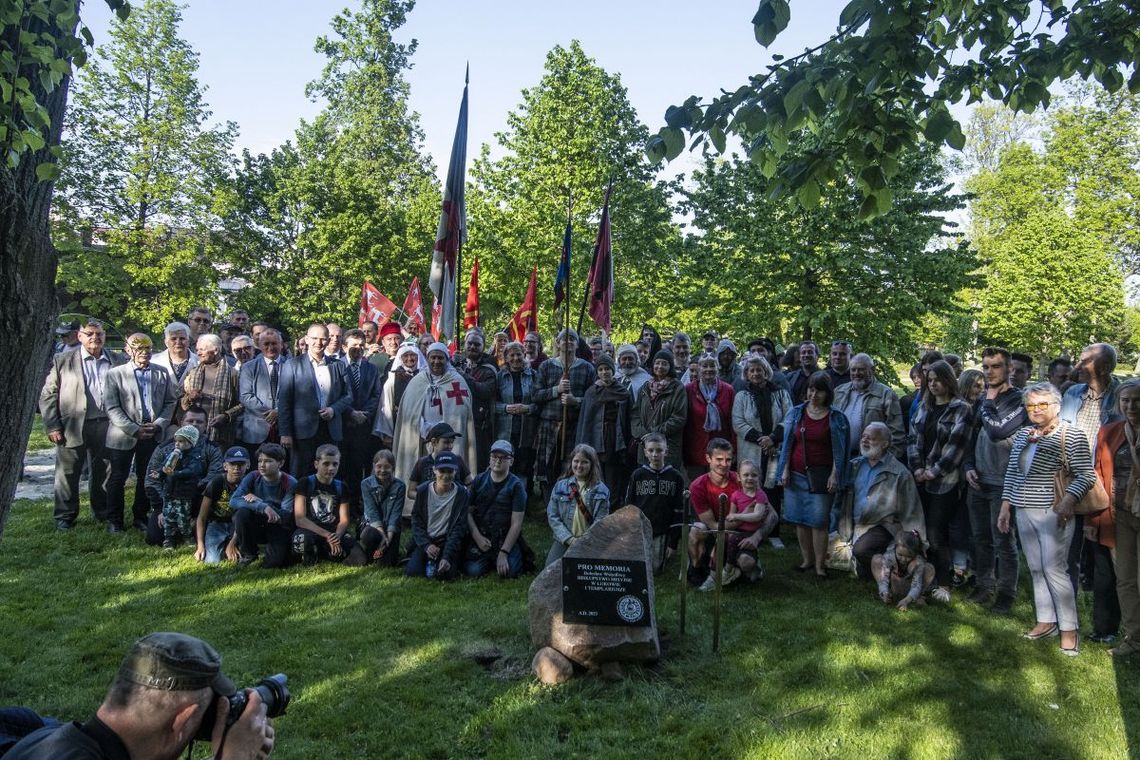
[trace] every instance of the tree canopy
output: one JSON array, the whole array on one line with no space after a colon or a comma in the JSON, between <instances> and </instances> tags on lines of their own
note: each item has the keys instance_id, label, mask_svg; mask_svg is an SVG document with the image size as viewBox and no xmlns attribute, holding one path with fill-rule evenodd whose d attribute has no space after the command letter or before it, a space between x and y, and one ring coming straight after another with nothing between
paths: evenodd
<instances>
[{"instance_id":1,"label":"tree canopy","mask_svg":"<svg viewBox=\"0 0 1140 760\"><path fill-rule=\"evenodd\" d=\"M1140 93L1140 8L1130 2L1085 0L852 0L843 9L835 32L816 46L789 58L773 54L774 63L739 87L707 100L695 95L666 111L664 125L646 148L653 159L674 158L683 151L688 136L693 147L707 142L723 153L729 133L740 137L751 160L776 181L773 192L795 194L803 205L812 206L820 187L842 175L852 176L865 200L858 211L864 219L886 212L891 203L889 180L898 170L902 153L915 147L920 137L961 150L965 144L964 130L948 109L951 104L980 102L986 96L1017 111L1031 112L1051 102L1050 84L1076 76L1097 81L1111 93L1127 84L1129 91ZM792 11L788 0L762 0L752 21L758 43L769 47L788 24ZM796 162L778 162L796 136L820 132L825 121L833 125L828 138Z\"/></svg>"}]
</instances>

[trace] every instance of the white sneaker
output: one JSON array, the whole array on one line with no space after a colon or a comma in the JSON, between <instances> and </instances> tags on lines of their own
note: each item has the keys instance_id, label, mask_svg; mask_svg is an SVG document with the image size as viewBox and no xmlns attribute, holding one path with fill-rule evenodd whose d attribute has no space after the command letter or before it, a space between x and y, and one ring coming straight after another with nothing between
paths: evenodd
<instances>
[{"instance_id":1,"label":"white sneaker","mask_svg":"<svg viewBox=\"0 0 1140 760\"><path fill-rule=\"evenodd\" d=\"M700 592L710 592L715 590L715 573L710 573L704 582L696 589Z\"/></svg>"},{"instance_id":2,"label":"white sneaker","mask_svg":"<svg viewBox=\"0 0 1140 760\"><path fill-rule=\"evenodd\" d=\"M951 596L949 591L941 587L937 587L930 593L932 600L945 604L949 604L951 600Z\"/></svg>"},{"instance_id":3,"label":"white sneaker","mask_svg":"<svg viewBox=\"0 0 1140 760\"><path fill-rule=\"evenodd\" d=\"M739 579L742 574L739 568L734 565L730 565L724 569L724 574L722 584L722 586L726 586Z\"/></svg>"},{"instance_id":4,"label":"white sneaker","mask_svg":"<svg viewBox=\"0 0 1140 760\"><path fill-rule=\"evenodd\" d=\"M780 550L785 549L785 545L782 541L778 536L773 536L769 538L770 545L775 549Z\"/></svg>"}]
</instances>

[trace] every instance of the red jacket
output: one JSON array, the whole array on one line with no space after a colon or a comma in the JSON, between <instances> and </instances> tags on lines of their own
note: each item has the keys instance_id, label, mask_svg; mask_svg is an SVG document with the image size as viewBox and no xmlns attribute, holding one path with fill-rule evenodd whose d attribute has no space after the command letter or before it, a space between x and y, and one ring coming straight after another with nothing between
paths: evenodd
<instances>
[{"instance_id":1,"label":"red jacket","mask_svg":"<svg viewBox=\"0 0 1140 760\"><path fill-rule=\"evenodd\" d=\"M735 446L735 435L732 423L732 411L735 392L732 385L718 379L718 394L716 398L716 405L720 415L720 429L716 431L704 431L707 405L699 387L699 381L695 381L686 386L688 402L688 412L684 434L683 444L685 464L691 466L703 466L707 464L706 453L707 444L712 438L719 437L727 440Z\"/></svg>"},{"instance_id":2,"label":"red jacket","mask_svg":"<svg viewBox=\"0 0 1140 760\"><path fill-rule=\"evenodd\" d=\"M1098 530L1098 543L1109 548L1115 548L1115 509L1116 497L1113 478L1115 453L1126 440L1124 421L1116 421L1104 425L1100 430L1097 437L1094 455L1094 469L1109 496L1109 507L1103 511L1085 517L1085 524L1096 526Z\"/></svg>"}]
</instances>

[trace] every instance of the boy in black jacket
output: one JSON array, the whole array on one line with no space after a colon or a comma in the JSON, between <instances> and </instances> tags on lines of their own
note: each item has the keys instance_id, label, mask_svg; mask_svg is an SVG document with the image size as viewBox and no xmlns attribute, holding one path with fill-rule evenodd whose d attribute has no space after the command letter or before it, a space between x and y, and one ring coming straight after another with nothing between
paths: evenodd
<instances>
[{"instance_id":1,"label":"boy in black jacket","mask_svg":"<svg viewBox=\"0 0 1140 760\"><path fill-rule=\"evenodd\" d=\"M661 572L666 560L675 552L680 536L680 525L683 518L683 505L685 482L683 474L665 462L668 452L666 437L659 433L650 433L641 440L648 464L637 468L630 477L624 504L638 506L651 522L654 539L655 572Z\"/></svg>"}]
</instances>

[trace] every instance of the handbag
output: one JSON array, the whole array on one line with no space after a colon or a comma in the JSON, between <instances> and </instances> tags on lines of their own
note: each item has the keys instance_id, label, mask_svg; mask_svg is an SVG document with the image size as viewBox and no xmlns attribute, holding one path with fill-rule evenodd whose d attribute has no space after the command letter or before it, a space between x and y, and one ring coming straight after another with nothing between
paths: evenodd
<instances>
[{"instance_id":1,"label":"handbag","mask_svg":"<svg viewBox=\"0 0 1140 760\"><path fill-rule=\"evenodd\" d=\"M807 462L806 428L801 426L800 431L801 441L804 451L805 467L809 485L809 493L817 495L828 494L829 492L827 486L833 468L828 466L814 466Z\"/></svg>"},{"instance_id":2,"label":"handbag","mask_svg":"<svg viewBox=\"0 0 1140 760\"><path fill-rule=\"evenodd\" d=\"M1109 508L1109 496L1098 474L1094 471L1095 483L1075 506L1073 511L1075 515L1085 515L1094 514ZM1063 426L1061 430L1061 467L1054 475L1054 507L1065 495L1068 487L1073 479L1066 452L1065 439L1066 430Z\"/></svg>"}]
</instances>

